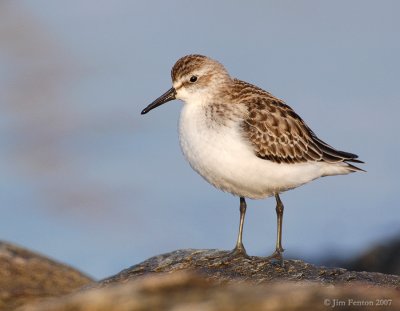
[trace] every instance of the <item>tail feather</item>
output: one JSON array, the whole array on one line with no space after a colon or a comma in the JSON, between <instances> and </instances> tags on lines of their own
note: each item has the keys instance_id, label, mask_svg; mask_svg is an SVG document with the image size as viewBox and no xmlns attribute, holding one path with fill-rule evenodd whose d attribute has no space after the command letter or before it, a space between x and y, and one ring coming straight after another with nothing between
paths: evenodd
<instances>
[{"instance_id":1,"label":"tail feather","mask_svg":"<svg viewBox=\"0 0 400 311\"><path fill-rule=\"evenodd\" d=\"M314 135L313 136L313 140L321 151L322 151L323 155L322 159L327 162L333 163L337 162L341 162L346 164L348 169L352 172L361 171L366 172L366 171L356 166L347 162L358 163L363 164L364 162L358 159L358 155L351 153L343 151L337 150Z\"/></svg>"},{"instance_id":2,"label":"tail feather","mask_svg":"<svg viewBox=\"0 0 400 311\"><path fill-rule=\"evenodd\" d=\"M351 172L355 172L359 171L366 172L366 170L360 168L345 161L346 165L347 163L348 168ZM360 162L356 162L359 163L365 163L361 161L358 161Z\"/></svg>"}]
</instances>

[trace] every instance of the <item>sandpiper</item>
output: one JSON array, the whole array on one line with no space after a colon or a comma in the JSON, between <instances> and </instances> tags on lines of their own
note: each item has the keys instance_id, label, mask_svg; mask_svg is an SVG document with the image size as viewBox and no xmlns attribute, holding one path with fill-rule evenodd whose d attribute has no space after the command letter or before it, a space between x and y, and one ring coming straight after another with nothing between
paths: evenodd
<instances>
[{"instance_id":1,"label":"sandpiper","mask_svg":"<svg viewBox=\"0 0 400 311\"><path fill-rule=\"evenodd\" d=\"M184 102L179 121L179 135L181 148L191 167L213 186L230 193L240 198L240 215L239 230L236 245L231 254L248 257L242 241L243 227L246 209L245 198L258 199L275 196L277 220L277 236L275 252L269 257L278 259L282 264L282 225L284 206L279 195L283 192L305 184L317 178L325 176L345 174L363 170L349 163L362 163L355 154L337 150L318 138L297 113L281 100L260 88L246 82L232 78L221 63L202 55L187 55L178 60L173 67L171 73L173 87L145 108L140 114L145 114L159 106L177 98Z\"/></svg>"}]
</instances>

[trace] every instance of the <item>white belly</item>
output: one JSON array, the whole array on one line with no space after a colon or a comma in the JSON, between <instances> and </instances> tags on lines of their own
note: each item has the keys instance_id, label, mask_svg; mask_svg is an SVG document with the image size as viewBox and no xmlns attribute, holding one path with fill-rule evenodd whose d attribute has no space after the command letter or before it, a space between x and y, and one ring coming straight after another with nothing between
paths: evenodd
<instances>
[{"instance_id":1,"label":"white belly","mask_svg":"<svg viewBox=\"0 0 400 311\"><path fill-rule=\"evenodd\" d=\"M199 104L185 104L182 110L179 123L180 144L183 152L191 167L210 183L220 189L238 196L256 199L264 198L283 191L297 187L319 177L326 175L326 164L318 162L295 164L279 164L266 160L257 157L249 143L245 141L240 132L239 121L229 121L227 125L214 124L210 128L210 123L206 120L203 107Z\"/></svg>"}]
</instances>

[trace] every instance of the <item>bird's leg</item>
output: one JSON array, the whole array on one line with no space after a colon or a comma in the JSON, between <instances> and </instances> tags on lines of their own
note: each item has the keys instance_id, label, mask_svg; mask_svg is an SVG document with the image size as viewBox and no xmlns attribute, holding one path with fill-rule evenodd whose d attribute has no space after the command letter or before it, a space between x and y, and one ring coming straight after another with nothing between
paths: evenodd
<instances>
[{"instance_id":1,"label":"bird's leg","mask_svg":"<svg viewBox=\"0 0 400 311\"><path fill-rule=\"evenodd\" d=\"M280 198L278 193L275 194L276 201L276 205L277 223L277 234L276 247L275 251L269 258L277 259L279 260L281 265L283 266L283 258L282 254L284 250L282 246L282 226L283 218L284 206Z\"/></svg>"},{"instance_id":2,"label":"bird's leg","mask_svg":"<svg viewBox=\"0 0 400 311\"><path fill-rule=\"evenodd\" d=\"M244 197L240 197L240 219L239 230L236 244L235 248L231 251L230 255L233 256L240 256L249 257L247 254L242 241L243 228L246 210L247 207L246 202Z\"/></svg>"}]
</instances>

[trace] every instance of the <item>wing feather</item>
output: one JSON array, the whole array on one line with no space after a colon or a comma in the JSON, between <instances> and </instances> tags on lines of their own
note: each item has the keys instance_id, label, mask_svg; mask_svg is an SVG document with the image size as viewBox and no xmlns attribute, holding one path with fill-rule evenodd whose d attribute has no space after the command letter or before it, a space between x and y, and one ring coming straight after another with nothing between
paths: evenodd
<instances>
[{"instance_id":1,"label":"wing feather","mask_svg":"<svg viewBox=\"0 0 400 311\"><path fill-rule=\"evenodd\" d=\"M278 163L299 163L313 161L322 161L330 163L345 162L351 162L362 163L355 154L337 150L320 139L315 134L297 114L293 110L293 109L280 100L274 97L269 93L262 90L245 82L235 80L238 88L242 87L242 91L240 95L244 100L248 110L247 116L242 124L243 133L247 139L249 139L254 148L254 152L258 157Z\"/></svg>"}]
</instances>

